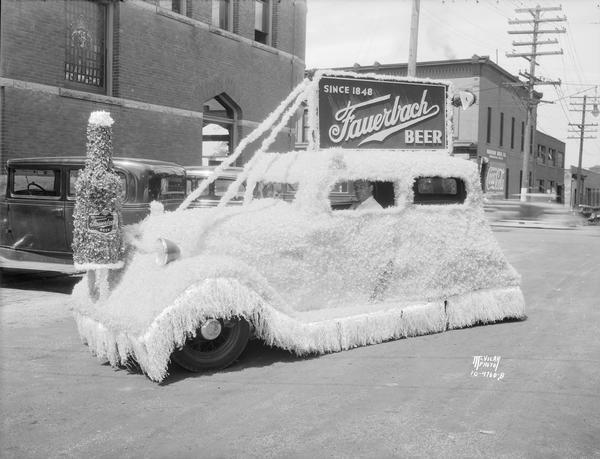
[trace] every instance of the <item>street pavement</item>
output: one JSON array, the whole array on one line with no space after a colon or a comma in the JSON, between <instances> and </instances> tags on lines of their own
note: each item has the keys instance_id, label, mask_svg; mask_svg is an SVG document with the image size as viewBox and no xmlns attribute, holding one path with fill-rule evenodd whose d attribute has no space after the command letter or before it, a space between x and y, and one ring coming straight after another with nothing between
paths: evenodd
<instances>
[{"instance_id":1,"label":"street pavement","mask_svg":"<svg viewBox=\"0 0 600 459\"><path fill-rule=\"evenodd\" d=\"M495 233L510 261L522 275L528 319L399 340L328 355L303 358L252 341L237 364L220 373L196 375L176 368L162 385L134 372L114 369L92 357L80 341L68 308L69 293L78 278L59 276L4 276L1 289L0 458L136 457L153 458L304 457L532 457L537 458L600 457L600 227L585 227L572 230L553 230L530 228L495 228ZM491 377L474 368L474 356L488 357L499 362Z\"/></svg>"}]
</instances>

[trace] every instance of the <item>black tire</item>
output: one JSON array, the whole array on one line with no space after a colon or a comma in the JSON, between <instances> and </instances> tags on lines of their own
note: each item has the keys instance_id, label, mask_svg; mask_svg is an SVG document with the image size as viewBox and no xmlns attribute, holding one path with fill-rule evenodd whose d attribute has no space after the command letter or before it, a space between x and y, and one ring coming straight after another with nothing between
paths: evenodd
<instances>
[{"instance_id":1,"label":"black tire","mask_svg":"<svg viewBox=\"0 0 600 459\"><path fill-rule=\"evenodd\" d=\"M214 340L208 340L202 337L199 328L195 337L189 338L182 348L177 350L172 354L171 359L180 366L189 371L198 372L223 369L232 364L238 358L245 348L249 339L250 333L250 325L246 320L239 318L233 318L226 320L219 319L222 327L221 332Z\"/></svg>"}]
</instances>

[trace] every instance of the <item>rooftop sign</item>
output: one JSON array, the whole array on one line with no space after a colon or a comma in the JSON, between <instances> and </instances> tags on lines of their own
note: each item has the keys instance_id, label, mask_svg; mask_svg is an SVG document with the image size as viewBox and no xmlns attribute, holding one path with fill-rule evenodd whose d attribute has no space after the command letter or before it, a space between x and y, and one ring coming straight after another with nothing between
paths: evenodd
<instances>
[{"instance_id":1,"label":"rooftop sign","mask_svg":"<svg viewBox=\"0 0 600 459\"><path fill-rule=\"evenodd\" d=\"M445 83L404 81L332 76L322 76L318 82L319 148L323 149L332 147L372 149L433 150L447 150L448 144L447 107L448 87Z\"/></svg>"}]
</instances>

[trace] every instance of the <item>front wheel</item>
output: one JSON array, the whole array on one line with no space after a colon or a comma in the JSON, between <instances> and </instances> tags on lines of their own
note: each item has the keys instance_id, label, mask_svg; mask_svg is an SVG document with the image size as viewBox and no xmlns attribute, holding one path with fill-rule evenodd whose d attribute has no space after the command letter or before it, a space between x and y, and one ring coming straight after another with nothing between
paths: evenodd
<instances>
[{"instance_id":1,"label":"front wheel","mask_svg":"<svg viewBox=\"0 0 600 459\"><path fill-rule=\"evenodd\" d=\"M196 336L188 340L181 349L176 350L172 355L172 360L184 369L195 372L222 369L232 364L244 350L249 339L250 333L250 326L246 320L239 318L229 319L210 319L203 323L196 332Z\"/></svg>"}]
</instances>

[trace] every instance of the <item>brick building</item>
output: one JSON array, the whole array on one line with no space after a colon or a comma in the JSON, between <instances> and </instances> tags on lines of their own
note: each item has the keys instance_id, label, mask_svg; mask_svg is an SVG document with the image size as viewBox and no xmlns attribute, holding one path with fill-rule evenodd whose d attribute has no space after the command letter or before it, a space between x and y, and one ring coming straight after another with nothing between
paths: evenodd
<instances>
[{"instance_id":1,"label":"brick building","mask_svg":"<svg viewBox=\"0 0 600 459\"><path fill-rule=\"evenodd\" d=\"M525 136L527 92L518 79L486 57L474 56L469 59L423 62L417 63L416 77L438 79L451 81L457 90L469 90L477 96L475 105L466 110L455 108L453 115L453 154L481 162L484 158L500 180L496 180L492 188L488 187L487 191L505 199L517 199L520 194ZM529 160L529 191L533 193L554 193L559 201L564 198L564 169L565 143L544 133L536 131L533 140L534 144ZM342 69L363 73L369 72L394 75L407 75L407 64L376 64L369 66L355 66ZM538 99L542 94L536 93Z\"/></svg>"},{"instance_id":2,"label":"brick building","mask_svg":"<svg viewBox=\"0 0 600 459\"><path fill-rule=\"evenodd\" d=\"M211 156L231 153L236 144L270 113L304 77L306 0L112 0L26 1L2 0L0 31L0 152L2 165L7 159L30 156L85 155L87 118L93 110L108 110L115 120L113 138L115 155L170 160L184 165L199 164ZM288 149L294 144L290 129L278 137L273 148ZM244 162L253 151L249 148L240 162Z\"/></svg>"},{"instance_id":3,"label":"brick building","mask_svg":"<svg viewBox=\"0 0 600 459\"><path fill-rule=\"evenodd\" d=\"M565 187L565 204L568 204L571 208L576 209L581 204L596 207L600 207L600 166L594 166L588 169L582 168L581 172L581 176L583 180L582 187L583 193L578 192L578 166L572 166L568 169L565 169L565 175L564 179Z\"/></svg>"}]
</instances>

